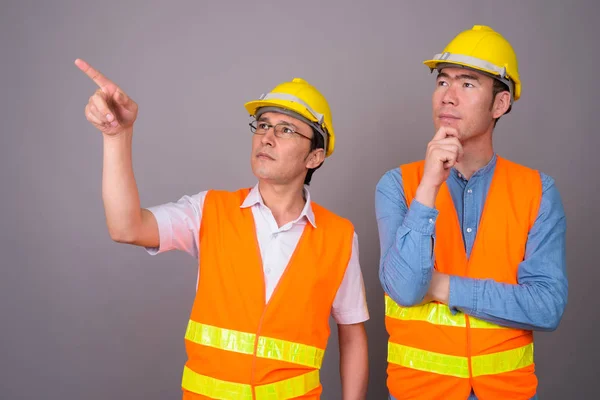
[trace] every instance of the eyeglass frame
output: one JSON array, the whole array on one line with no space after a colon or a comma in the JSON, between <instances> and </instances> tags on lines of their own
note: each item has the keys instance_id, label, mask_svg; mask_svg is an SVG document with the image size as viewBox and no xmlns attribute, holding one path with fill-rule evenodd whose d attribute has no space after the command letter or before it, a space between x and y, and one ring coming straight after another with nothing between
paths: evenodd
<instances>
[{"instance_id":1,"label":"eyeglass frame","mask_svg":"<svg viewBox=\"0 0 600 400\"><path fill-rule=\"evenodd\" d=\"M306 139L312 142L313 138L307 136L301 133L294 129L294 127L290 124L285 122L281 122L277 124L273 125L265 121L255 120L249 123L250 129L253 134L260 135L265 135L272 127L274 130L274 136L285 140L290 139L296 135ZM292 131L291 136L288 137L284 136L280 136L281 132L281 129L276 129L281 126L284 126ZM264 130L264 133L258 133L259 128L253 124L264 124L268 126L268 128Z\"/></svg>"}]
</instances>

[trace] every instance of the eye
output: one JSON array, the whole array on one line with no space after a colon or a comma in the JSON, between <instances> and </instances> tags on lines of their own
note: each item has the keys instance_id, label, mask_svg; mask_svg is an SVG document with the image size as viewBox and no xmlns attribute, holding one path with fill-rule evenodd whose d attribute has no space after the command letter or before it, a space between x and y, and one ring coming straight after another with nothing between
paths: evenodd
<instances>
[{"instance_id":1,"label":"eye","mask_svg":"<svg viewBox=\"0 0 600 400\"><path fill-rule=\"evenodd\" d=\"M292 128L288 127L284 127L286 126L282 127L282 132L288 135L294 134L295 132Z\"/></svg>"},{"instance_id":2,"label":"eye","mask_svg":"<svg viewBox=\"0 0 600 400\"><path fill-rule=\"evenodd\" d=\"M263 130L268 130L269 128L269 124L263 122L259 122L257 125L258 129Z\"/></svg>"},{"instance_id":3,"label":"eye","mask_svg":"<svg viewBox=\"0 0 600 400\"><path fill-rule=\"evenodd\" d=\"M442 80L439 80L437 83L438 86L447 86L447 82Z\"/></svg>"},{"instance_id":4,"label":"eye","mask_svg":"<svg viewBox=\"0 0 600 400\"><path fill-rule=\"evenodd\" d=\"M466 82L464 83L464 87L470 88L474 88L475 87L472 83Z\"/></svg>"}]
</instances>

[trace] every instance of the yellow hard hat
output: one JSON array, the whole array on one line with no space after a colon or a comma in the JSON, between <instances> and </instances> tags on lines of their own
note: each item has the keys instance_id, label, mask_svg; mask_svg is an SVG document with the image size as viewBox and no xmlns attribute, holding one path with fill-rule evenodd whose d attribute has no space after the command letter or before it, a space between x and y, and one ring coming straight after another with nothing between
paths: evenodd
<instances>
[{"instance_id":1,"label":"yellow hard hat","mask_svg":"<svg viewBox=\"0 0 600 400\"><path fill-rule=\"evenodd\" d=\"M251 116L256 116L257 110L264 107L274 107L279 109L288 110L305 119L307 123L317 130L324 138L326 157L331 155L334 149L335 139L331 113L328 103L324 96L313 86L306 81L300 78L294 78L292 81L279 84L268 93L261 95L258 100L254 100L246 103L245 107Z\"/></svg>"},{"instance_id":2,"label":"yellow hard hat","mask_svg":"<svg viewBox=\"0 0 600 400\"><path fill-rule=\"evenodd\" d=\"M504 83L508 86L514 101L519 100L521 93L521 83L518 70L518 63L515 51L507 40L499 33L487 26L475 25L472 29L461 32L447 45L443 52L424 62L431 70L441 68L449 64L463 66L487 73Z\"/></svg>"}]
</instances>

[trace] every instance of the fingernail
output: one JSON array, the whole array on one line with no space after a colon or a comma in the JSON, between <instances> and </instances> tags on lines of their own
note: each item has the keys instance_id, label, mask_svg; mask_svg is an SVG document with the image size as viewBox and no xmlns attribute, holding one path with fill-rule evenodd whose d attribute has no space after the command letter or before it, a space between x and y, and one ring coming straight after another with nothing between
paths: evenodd
<instances>
[{"instance_id":1,"label":"fingernail","mask_svg":"<svg viewBox=\"0 0 600 400\"><path fill-rule=\"evenodd\" d=\"M114 120L114 118L112 114L107 114L106 117L109 122L110 122Z\"/></svg>"},{"instance_id":2,"label":"fingernail","mask_svg":"<svg viewBox=\"0 0 600 400\"><path fill-rule=\"evenodd\" d=\"M113 121L112 123L111 121L111 126L115 127L119 124L118 123L117 121Z\"/></svg>"}]
</instances>

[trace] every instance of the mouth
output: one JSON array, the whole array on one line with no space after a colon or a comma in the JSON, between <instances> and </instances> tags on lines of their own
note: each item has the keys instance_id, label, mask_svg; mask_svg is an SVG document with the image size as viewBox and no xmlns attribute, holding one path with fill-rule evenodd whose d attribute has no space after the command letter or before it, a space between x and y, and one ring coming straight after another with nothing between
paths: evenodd
<instances>
[{"instance_id":1,"label":"mouth","mask_svg":"<svg viewBox=\"0 0 600 400\"><path fill-rule=\"evenodd\" d=\"M275 158L266 153L262 152L260 152L256 154L256 158L260 159L271 160L275 161Z\"/></svg>"},{"instance_id":2,"label":"mouth","mask_svg":"<svg viewBox=\"0 0 600 400\"><path fill-rule=\"evenodd\" d=\"M438 115L438 119L443 123L450 124L456 123L460 118L452 114L443 113Z\"/></svg>"},{"instance_id":3,"label":"mouth","mask_svg":"<svg viewBox=\"0 0 600 400\"><path fill-rule=\"evenodd\" d=\"M445 113L441 113L443 114L439 114L438 117L440 119L456 120L460 119L459 117L453 114Z\"/></svg>"}]
</instances>

